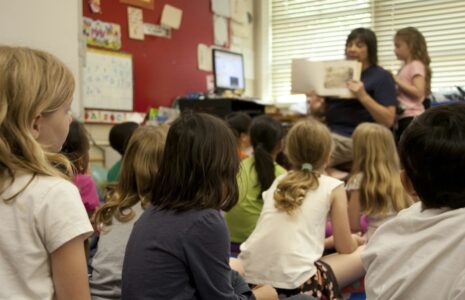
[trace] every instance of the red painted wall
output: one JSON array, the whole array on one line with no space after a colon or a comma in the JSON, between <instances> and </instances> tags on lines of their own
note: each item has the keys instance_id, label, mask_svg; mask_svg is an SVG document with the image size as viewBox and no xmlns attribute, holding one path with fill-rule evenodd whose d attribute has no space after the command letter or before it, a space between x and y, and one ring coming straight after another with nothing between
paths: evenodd
<instances>
[{"instance_id":1,"label":"red painted wall","mask_svg":"<svg viewBox=\"0 0 465 300\"><path fill-rule=\"evenodd\" d=\"M162 9L165 4L169 4L183 10L182 19L180 29L171 31L171 39L151 36L146 36L144 41L129 39L127 16L127 4L121 3L117 0L101 0L102 14L94 14L89 10L88 0L83 0L83 15L93 19L120 24L122 37L122 47L119 51L132 54L133 58L134 100L134 111L144 112L150 107L171 106L172 101L178 96L184 95L189 92L206 91L206 76L210 73L198 70L197 63L197 45L201 43L211 46L213 42L213 18L210 5L210 0L155 0L155 5L153 10L143 8L143 18L145 23L160 24Z\"/></svg>"}]
</instances>

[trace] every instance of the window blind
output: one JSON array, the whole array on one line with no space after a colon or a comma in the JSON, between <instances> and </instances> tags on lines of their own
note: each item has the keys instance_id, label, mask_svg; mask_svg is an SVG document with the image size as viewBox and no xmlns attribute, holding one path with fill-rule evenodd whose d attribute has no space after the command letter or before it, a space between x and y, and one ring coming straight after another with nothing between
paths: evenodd
<instances>
[{"instance_id":1,"label":"window blind","mask_svg":"<svg viewBox=\"0 0 465 300\"><path fill-rule=\"evenodd\" d=\"M344 52L346 37L354 27L371 27L372 21L370 0L322 0L318 1L298 0L273 0L271 10L271 65L272 97L286 103L287 97L290 93L291 85L290 79L291 75L291 62L293 58L310 58L316 60L341 59L345 57Z\"/></svg>"},{"instance_id":2,"label":"window blind","mask_svg":"<svg viewBox=\"0 0 465 300\"><path fill-rule=\"evenodd\" d=\"M392 0L374 0L374 28L378 38L378 52L380 65L396 73L402 64L397 60L394 54L393 38L396 31L404 27L415 26L425 37L431 61L432 77L432 92L446 91L457 86L465 86L465 27L463 23L465 19L465 1L424 0L420 1Z\"/></svg>"}]
</instances>

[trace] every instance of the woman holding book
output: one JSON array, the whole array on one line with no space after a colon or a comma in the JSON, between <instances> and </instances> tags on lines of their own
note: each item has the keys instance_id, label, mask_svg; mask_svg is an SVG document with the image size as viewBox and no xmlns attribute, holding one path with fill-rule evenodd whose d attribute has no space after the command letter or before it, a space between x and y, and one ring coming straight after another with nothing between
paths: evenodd
<instances>
[{"instance_id":1,"label":"woman holding book","mask_svg":"<svg viewBox=\"0 0 465 300\"><path fill-rule=\"evenodd\" d=\"M377 47L377 41L375 33L371 30L366 28L357 28L352 31L347 38L345 50L346 58L350 60L358 60L362 65L361 81L353 80L347 82L347 87L354 95L354 99L345 99L329 97L322 98L313 91L309 93L309 106L311 115L322 116L332 133L335 147L331 159L330 166L338 166L352 161L352 143L351 136L358 124L365 122L376 122L389 128L393 126L395 119L396 96L394 80L389 72L378 66Z\"/></svg>"}]
</instances>

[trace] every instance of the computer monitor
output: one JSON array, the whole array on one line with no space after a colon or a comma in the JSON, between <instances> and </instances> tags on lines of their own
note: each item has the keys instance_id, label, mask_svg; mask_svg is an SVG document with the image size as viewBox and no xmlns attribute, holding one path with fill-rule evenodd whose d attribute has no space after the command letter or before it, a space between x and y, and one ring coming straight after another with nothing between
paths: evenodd
<instances>
[{"instance_id":1,"label":"computer monitor","mask_svg":"<svg viewBox=\"0 0 465 300\"><path fill-rule=\"evenodd\" d=\"M221 49L213 49L212 55L213 61L213 66L215 93L220 94L228 90L234 93L238 94L242 94L245 89L244 64L242 54L229 51Z\"/></svg>"}]
</instances>

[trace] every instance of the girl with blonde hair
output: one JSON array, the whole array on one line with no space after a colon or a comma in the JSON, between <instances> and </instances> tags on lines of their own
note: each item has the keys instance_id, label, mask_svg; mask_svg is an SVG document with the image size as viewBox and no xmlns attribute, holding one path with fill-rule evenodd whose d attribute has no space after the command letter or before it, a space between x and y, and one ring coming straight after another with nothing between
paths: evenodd
<instances>
[{"instance_id":1,"label":"girl with blonde hair","mask_svg":"<svg viewBox=\"0 0 465 300\"><path fill-rule=\"evenodd\" d=\"M353 163L350 177L346 188L349 195L349 215L352 232L356 232L360 231L360 218L362 214L367 215L368 227L366 234L368 240L374 232L382 223L396 215L399 211L410 206L413 202L404 189L400 180L400 166L398 154L392 132L383 126L372 123L363 123L356 128L353 137Z\"/></svg>"},{"instance_id":2,"label":"girl with blonde hair","mask_svg":"<svg viewBox=\"0 0 465 300\"><path fill-rule=\"evenodd\" d=\"M424 112L425 108L423 104L425 97L431 94L431 78L432 74L430 66L431 60L428 53L426 40L420 31L414 27L406 27L397 31L394 38L395 52L396 57L404 63L398 73L394 78L398 89L398 99L402 112L398 117L395 133L397 142L399 140L402 133L414 118Z\"/></svg>"},{"instance_id":3,"label":"girl with blonde hair","mask_svg":"<svg viewBox=\"0 0 465 300\"><path fill-rule=\"evenodd\" d=\"M310 294L320 298L333 299L342 298L338 286L342 287L363 275L358 246L364 241L356 235L351 236L347 212L347 200L342 181L325 175L324 170L330 158L332 143L331 134L325 125L314 119L306 119L295 124L288 133L285 152L293 167L292 171L276 178L270 188L263 193L264 206L256 227L250 237L242 244L239 258L245 266L245 279L252 284L269 284L276 288L281 295L288 296L301 293ZM338 252L346 255L335 254L327 257L322 257L325 240L325 226L329 212L333 221L335 247Z\"/></svg>"},{"instance_id":4,"label":"girl with blonde hair","mask_svg":"<svg viewBox=\"0 0 465 300\"><path fill-rule=\"evenodd\" d=\"M110 186L105 196L106 200L105 204L96 212L95 221L101 230L97 247L97 251L92 261L92 274L90 281L92 299L112 299L121 298L121 282L122 266L127 242L133 226L149 203L151 198L152 181L158 170L164 150L167 128L163 127L145 126L135 130L128 143L123 159L119 182L115 185Z\"/></svg>"},{"instance_id":5,"label":"girl with blonde hair","mask_svg":"<svg viewBox=\"0 0 465 300\"><path fill-rule=\"evenodd\" d=\"M0 225L0 281L5 288L0 289L0 299L90 299L84 245L84 241L93 231L78 191L66 174L72 174L70 162L59 152L67 136L71 119L70 110L75 83L71 72L64 64L51 54L42 51L20 47L0 46Z\"/></svg>"}]
</instances>

